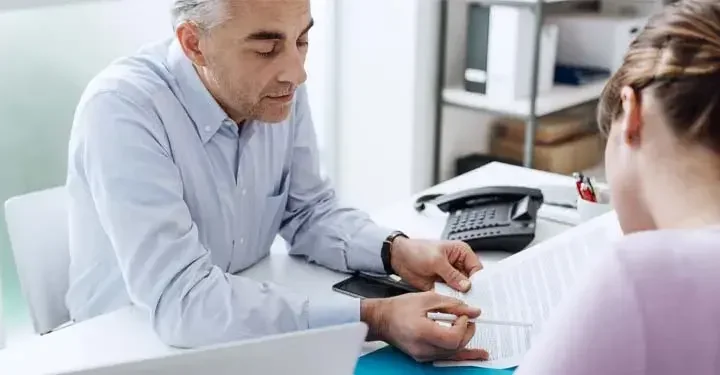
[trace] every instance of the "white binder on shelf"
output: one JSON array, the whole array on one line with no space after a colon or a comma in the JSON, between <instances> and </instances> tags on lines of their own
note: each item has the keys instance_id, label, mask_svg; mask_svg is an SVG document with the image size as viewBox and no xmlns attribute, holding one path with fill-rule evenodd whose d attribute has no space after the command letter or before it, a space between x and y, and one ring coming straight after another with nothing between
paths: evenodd
<instances>
[{"instance_id":1,"label":"white binder on shelf","mask_svg":"<svg viewBox=\"0 0 720 375\"><path fill-rule=\"evenodd\" d=\"M487 71L487 96L499 100L515 100L530 97L531 87L531 79L534 49L535 16L531 10L518 7L493 5L490 12ZM558 27L550 23L543 25L540 38L540 48L538 78L538 96L548 92L553 88L558 34Z\"/></svg>"}]
</instances>

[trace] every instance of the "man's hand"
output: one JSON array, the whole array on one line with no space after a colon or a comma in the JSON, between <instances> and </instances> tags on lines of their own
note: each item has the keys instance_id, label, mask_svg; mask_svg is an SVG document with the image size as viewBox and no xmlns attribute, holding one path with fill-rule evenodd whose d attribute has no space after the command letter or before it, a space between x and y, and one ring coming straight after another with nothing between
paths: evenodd
<instances>
[{"instance_id":1,"label":"man's hand","mask_svg":"<svg viewBox=\"0 0 720 375\"><path fill-rule=\"evenodd\" d=\"M436 281L443 281L453 288L461 292L467 292L470 288L469 277L483 268L477 256L466 243L459 241L434 241L410 239L399 237L393 242L391 256L391 264L393 268L400 277L411 285L423 291L432 290Z\"/></svg>"},{"instance_id":2,"label":"man's hand","mask_svg":"<svg viewBox=\"0 0 720 375\"><path fill-rule=\"evenodd\" d=\"M466 305L462 301L430 292L423 293L412 293L392 298L382 299L366 299L361 302L361 320L367 323L370 329L368 339L385 341L401 350L419 362L427 362L437 360L488 360L488 352L480 349L465 349L475 333L475 325L468 322L468 318L477 318L481 312ZM427 312L442 312L458 316L452 327L444 327L427 318Z\"/></svg>"}]
</instances>

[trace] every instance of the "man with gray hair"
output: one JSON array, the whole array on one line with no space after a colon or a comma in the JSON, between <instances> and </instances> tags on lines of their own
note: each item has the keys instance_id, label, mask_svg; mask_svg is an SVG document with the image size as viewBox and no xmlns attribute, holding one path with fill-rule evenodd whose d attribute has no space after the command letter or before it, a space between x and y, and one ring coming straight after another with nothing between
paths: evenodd
<instances>
[{"instance_id":1,"label":"man with gray hair","mask_svg":"<svg viewBox=\"0 0 720 375\"><path fill-rule=\"evenodd\" d=\"M78 106L70 141L67 185L70 212L71 280L66 302L74 320L81 321L130 304L151 313L154 329L169 346L192 347L363 320L370 328L369 340L386 340L420 361L440 359L486 359L486 351L465 349L476 328L467 321L480 313L458 300L432 293L434 282L442 279L461 292L470 289L469 276L483 268L476 256L465 243L411 239L400 232L374 224L365 213L339 206L333 189L321 175L315 135L308 105L304 65L312 21L309 0L176 0L174 4L175 36L113 63L89 84ZM278 233L290 244L290 253L341 272L394 273L424 292L383 299L353 299L338 295L330 299L312 300L276 285L256 282L237 274L267 257L273 240ZM433 310L460 316L452 327L440 326L426 317Z\"/></svg>"}]
</instances>

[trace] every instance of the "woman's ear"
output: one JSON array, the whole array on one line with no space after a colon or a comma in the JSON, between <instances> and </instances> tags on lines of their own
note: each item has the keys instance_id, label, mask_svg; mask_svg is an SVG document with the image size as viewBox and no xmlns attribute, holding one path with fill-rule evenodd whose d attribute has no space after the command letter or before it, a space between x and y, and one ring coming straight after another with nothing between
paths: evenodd
<instances>
[{"instance_id":1,"label":"woman's ear","mask_svg":"<svg viewBox=\"0 0 720 375\"><path fill-rule=\"evenodd\" d=\"M622 124L622 133L623 141L629 146L633 147L639 145L642 127L642 111L640 99L636 92L633 88L627 86L622 88L621 93L621 98L624 114L624 118Z\"/></svg>"}]
</instances>

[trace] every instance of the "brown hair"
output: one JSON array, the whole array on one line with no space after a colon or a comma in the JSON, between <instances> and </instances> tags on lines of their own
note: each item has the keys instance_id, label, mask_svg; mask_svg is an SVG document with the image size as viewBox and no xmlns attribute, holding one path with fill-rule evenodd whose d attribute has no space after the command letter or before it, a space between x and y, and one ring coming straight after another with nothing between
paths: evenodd
<instances>
[{"instance_id":1,"label":"brown hair","mask_svg":"<svg viewBox=\"0 0 720 375\"><path fill-rule=\"evenodd\" d=\"M657 100L669 125L680 139L701 143L720 153L720 0L681 0L676 3L666 6L664 10L650 19L645 28L631 45L622 66L612 77L602 93L598 110L598 120L601 130L608 133L612 122L620 117L623 111L620 93L624 86L633 88L641 101L641 93L646 89L650 89Z\"/></svg>"}]
</instances>

